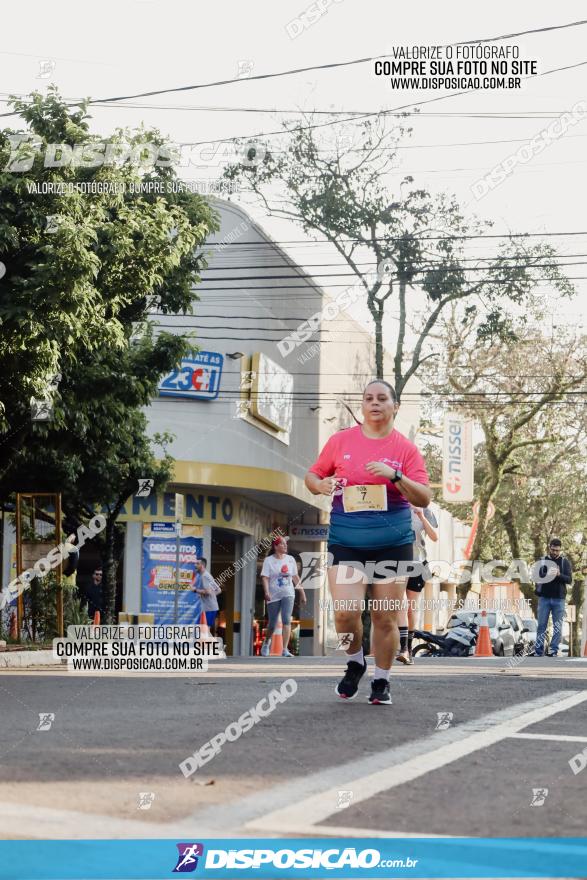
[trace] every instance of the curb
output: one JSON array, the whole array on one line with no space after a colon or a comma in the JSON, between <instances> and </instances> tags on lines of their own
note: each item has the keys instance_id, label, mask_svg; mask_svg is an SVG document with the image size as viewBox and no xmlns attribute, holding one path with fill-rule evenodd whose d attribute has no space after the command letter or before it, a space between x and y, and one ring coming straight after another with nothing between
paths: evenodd
<instances>
[{"instance_id":1,"label":"curb","mask_svg":"<svg viewBox=\"0 0 587 880\"><path fill-rule=\"evenodd\" d=\"M0 669L30 667L43 665L44 666L52 665L60 667L62 665L60 660L54 659L52 650L41 650L39 651L26 651L0 652Z\"/></svg>"}]
</instances>

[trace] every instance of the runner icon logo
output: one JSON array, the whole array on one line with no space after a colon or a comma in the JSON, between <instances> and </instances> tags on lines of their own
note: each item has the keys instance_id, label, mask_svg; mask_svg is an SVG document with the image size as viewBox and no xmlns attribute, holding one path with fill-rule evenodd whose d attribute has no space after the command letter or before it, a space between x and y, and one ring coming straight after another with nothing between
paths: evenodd
<instances>
[{"instance_id":1,"label":"runner icon logo","mask_svg":"<svg viewBox=\"0 0 587 880\"><path fill-rule=\"evenodd\" d=\"M348 808L351 804L353 797L353 790L339 790L337 798L337 808L342 809Z\"/></svg>"},{"instance_id":2,"label":"runner icon logo","mask_svg":"<svg viewBox=\"0 0 587 880\"><path fill-rule=\"evenodd\" d=\"M177 846L179 853L177 863L172 872L183 873L195 871L198 863L198 857L203 855L204 848L202 843L178 843Z\"/></svg>"},{"instance_id":3,"label":"runner icon logo","mask_svg":"<svg viewBox=\"0 0 587 880\"><path fill-rule=\"evenodd\" d=\"M537 788L532 790L533 794L530 806L542 806L545 802L549 789L547 788Z\"/></svg>"},{"instance_id":4,"label":"runner icon logo","mask_svg":"<svg viewBox=\"0 0 587 880\"><path fill-rule=\"evenodd\" d=\"M452 720L455 714L451 712L438 712L437 715L437 721L436 730L445 730L449 728Z\"/></svg>"},{"instance_id":5,"label":"runner icon logo","mask_svg":"<svg viewBox=\"0 0 587 880\"><path fill-rule=\"evenodd\" d=\"M326 579L327 566L331 563L333 558L332 554L325 554L318 551L303 551L299 554L302 564L302 569L300 574L301 584L305 590L312 589L320 589Z\"/></svg>"},{"instance_id":6,"label":"runner icon logo","mask_svg":"<svg viewBox=\"0 0 587 880\"><path fill-rule=\"evenodd\" d=\"M138 802L137 809L145 810L150 809L155 797L155 793L151 792L139 792Z\"/></svg>"},{"instance_id":7,"label":"runner icon logo","mask_svg":"<svg viewBox=\"0 0 587 880\"><path fill-rule=\"evenodd\" d=\"M147 478L142 478L138 480L138 488L136 493L136 497L147 497L149 496L154 485L154 480Z\"/></svg>"},{"instance_id":8,"label":"runner icon logo","mask_svg":"<svg viewBox=\"0 0 587 880\"><path fill-rule=\"evenodd\" d=\"M53 414L53 405L51 399L39 399L31 398L31 418L33 422L42 421L51 421Z\"/></svg>"},{"instance_id":9,"label":"runner icon logo","mask_svg":"<svg viewBox=\"0 0 587 880\"><path fill-rule=\"evenodd\" d=\"M237 79L248 78L251 74L254 66L254 62L249 59L242 59L237 61Z\"/></svg>"},{"instance_id":10,"label":"runner icon logo","mask_svg":"<svg viewBox=\"0 0 587 880\"><path fill-rule=\"evenodd\" d=\"M347 651L351 644L353 639L353 633L338 633L339 639L337 646L336 644L335 650L342 650Z\"/></svg>"},{"instance_id":11,"label":"runner icon logo","mask_svg":"<svg viewBox=\"0 0 587 880\"><path fill-rule=\"evenodd\" d=\"M36 731L47 731L51 729L52 724L55 719L55 713L39 713L39 724Z\"/></svg>"}]
</instances>

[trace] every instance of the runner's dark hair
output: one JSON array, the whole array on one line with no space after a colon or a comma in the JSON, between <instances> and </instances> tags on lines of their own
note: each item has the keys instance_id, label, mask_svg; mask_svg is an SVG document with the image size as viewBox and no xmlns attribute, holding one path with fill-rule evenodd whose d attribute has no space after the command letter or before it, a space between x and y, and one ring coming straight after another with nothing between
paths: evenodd
<instances>
[{"instance_id":1,"label":"runner's dark hair","mask_svg":"<svg viewBox=\"0 0 587 880\"><path fill-rule=\"evenodd\" d=\"M369 381L365 387L363 394L364 395L367 388L372 384L382 384L386 386L389 390L393 401L397 403L397 396L394 388L391 384L386 381L382 379L374 379Z\"/></svg>"}]
</instances>

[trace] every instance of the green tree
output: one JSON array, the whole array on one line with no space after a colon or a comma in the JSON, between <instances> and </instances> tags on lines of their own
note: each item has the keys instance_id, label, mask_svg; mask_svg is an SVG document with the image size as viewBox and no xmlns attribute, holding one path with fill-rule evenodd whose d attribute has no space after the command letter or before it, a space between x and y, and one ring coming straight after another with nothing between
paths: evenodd
<instances>
[{"instance_id":1,"label":"green tree","mask_svg":"<svg viewBox=\"0 0 587 880\"><path fill-rule=\"evenodd\" d=\"M27 128L11 128L0 132L0 260L7 269L0 282L0 428L5 434L0 449L0 472L9 467L13 450L32 439L31 416L22 410L22 401L49 396L52 377L74 367L81 352L125 348L133 322L141 321L151 307L165 313L189 311L194 298L193 287L205 262L202 246L208 234L219 227L216 214L201 196L185 191L166 191L177 180L173 168L153 164L153 152L164 144L164 138L154 130L118 130L108 140L111 150L109 164L97 165L90 152L104 142L104 138L91 132L85 103L70 109L52 87L46 96L34 92L28 101L13 99L13 107ZM67 144L73 158L67 165L55 150L54 167L46 167L52 144ZM82 192L79 185L103 187L102 192ZM153 186L152 191L132 191L140 184Z\"/></svg>"},{"instance_id":2,"label":"green tree","mask_svg":"<svg viewBox=\"0 0 587 880\"><path fill-rule=\"evenodd\" d=\"M2 427L6 436L0 450L0 498L5 500L16 490L61 491L68 516L79 519L91 516L97 505L107 510L107 524L103 540L104 582L107 620L114 614L116 568L120 549L116 520L126 499L136 491L139 478L154 479L154 492L162 488L172 475L172 460L164 453L168 436L148 438L144 409L155 395L160 377L173 368L194 345L189 335L156 334L153 313L192 313L200 270L206 264L203 246L207 236L218 228L218 217L202 197L178 188L173 168L153 164L153 156L165 141L157 131L117 131L109 141L118 158L109 165L92 165L87 151L103 142L99 136L90 132L84 105L72 111L53 90L46 96L34 94L30 102L12 102L41 147L23 143L16 150L13 130L1 133L0 141L0 258L8 270L0 282L0 368L7 380L0 385ZM45 168L45 148L54 143L70 144L77 163ZM54 412L50 422L31 421L30 397L51 399ZM72 184L60 193L44 193L43 184ZM79 192L78 184L99 184L105 191L96 193ZM50 382L57 372L61 380Z\"/></svg>"},{"instance_id":3,"label":"green tree","mask_svg":"<svg viewBox=\"0 0 587 880\"><path fill-rule=\"evenodd\" d=\"M89 520L98 510L106 516L106 528L95 540L100 544L103 569L103 600L106 622L114 622L117 568L122 551L124 530L117 522L122 508L137 490L139 479L153 479L153 494L162 491L173 475L173 461L165 451L170 435L148 437L145 409L156 394L160 376L172 369L192 347L190 339L179 335L161 334L155 341L147 325L145 336L130 342L124 350L94 352L80 355L74 372L64 374L59 391L59 420L35 424L33 439L17 452L10 472L11 484L5 486L7 492L16 487L23 490L61 491L63 510L68 520L77 523Z\"/></svg>"},{"instance_id":4,"label":"green tree","mask_svg":"<svg viewBox=\"0 0 587 880\"><path fill-rule=\"evenodd\" d=\"M587 540L585 532L585 510L587 506L587 416L582 399L570 398L549 409L544 415L551 433L558 426L560 436L558 440L531 455L519 456L516 468L504 477L493 499L496 509L496 515L487 528L482 554L492 558L519 558L534 562L544 554L551 538L557 535L562 541L564 554L572 561L574 575L569 600L577 608L577 623L573 628L574 653L578 654L581 630L581 613L583 604ZM521 583L521 589L536 607L536 599L532 583ZM524 434L530 440L533 428L543 429L530 423ZM565 420L566 429L560 433L560 418Z\"/></svg>"},{"instance_id":5,"label":"green tree","mask_svg":"<svg viewBox=\"0 0 587 880\"><path fill-rule=\"evenodd\" d=\"M446 382L437 384L437 390L450 394L450 407L475 419L482 430L484 467L476 477L476 494L479 504L479 525L471 553L471 559L481 558L488 533L487 513L489 502L496 500L506 480L522 471L528 460L544 464L553 456L553 464L566 458L566 465L574 459L577 467L576 453L584 454L584 443L577 442L577 426L572 413L587 378L587 340L571 331L554 333L549 337L537 324L525 338L506 342L479 340L473 316L458 318L456 311L446 323ZM517 526L516 510L511 507L499 510L498 520L505 530L514 558L520 558L521 546ZM549 536L542 522L541 531L534 543L534 552L541 546L540 554ZM585 417L581 412L581 436L584 437Z\"/></svg>"},{"instance_id":6,"label":"green tree","mask_svg":"<svg viewBox=\"0 0 587 880\"><path fill-rule=\"evenodd\" d=\"M402 127L387 131L384 116L355 125L357 148L343 145L337 140L326 150L309 117L299 126L286 128L283 148L267 150L261 145L251 146L248 159L228 166L224 176L230 181L238 180L242 192L250 192L269 215L295 221L307 233L330 243L362 292L374 323L376 377L383 378L383 322L385 310L392 305L398 316L395 340L385 340L385 347L394 353L394 386L399 398L409 380L429 358L439 354L432 343L435 327L449 306L463 302L477 314L479 338L503 337L514 333L509 317L512 304L522 305L532 292L537 277L549 277L557 287L571 293L570 285L561 276L550 247L515 238L507 239L493 257L471 258L465 248L466 239L487 232L489 224L467 219L451 195L433 196L424 189L412 187L413 177L405 177L397 194L390 193L389 174L393 171L402 138L410 133ZM411 298L414 289L423 292L426 301L422 316L416 317Z\"/></svg>"}]
</instances>

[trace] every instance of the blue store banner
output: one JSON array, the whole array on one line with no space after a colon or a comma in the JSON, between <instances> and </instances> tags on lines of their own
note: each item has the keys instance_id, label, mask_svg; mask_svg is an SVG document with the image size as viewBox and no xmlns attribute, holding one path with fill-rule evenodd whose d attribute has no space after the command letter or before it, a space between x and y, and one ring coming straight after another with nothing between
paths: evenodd
<instances>
[{"instance_id":1,"label":"blue store banner","mask_svg":"<svg viewBox=\"0 0 587 880\"><path fill-rule=\"evenodd\" d=\"M141 610L144 613L154 613L154 624L167 624L174 623L176 548L175 524L163 522L143 523ZM180 587L178 597L178 624L198 624L201 608L200 596L193 592L197 577L196 562L203 551L203 541L201 535L201 527L197 526L183 525L180 543Z\"/></svg>"},{"instance_id":2,"label":"blue store banner","mask_svg":"<svg viewBox=\"0 0 587 880\"><path fill-rule=\"evenodd\" d=\"M214 400L218 397L224 359L222 353L206 351L200 351L182 359L179 369L173 370L163 378L159 386L159 396L164 397L177 397L198 400Z\"/></svg>"},{"instance_id":3,"label":"blue store banner","mask_svg":"<svg viewBox=\"0 0 587 880\"><path fill-rule=\"evenodd\" d=\"M179 874L223 880L235 878L342 878L533 878L587 878L587 838L454 838L274 839L227 839L204 840L106 840L0 841L0 880L171 880Z\"/></svg>"}]
</instances>

